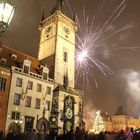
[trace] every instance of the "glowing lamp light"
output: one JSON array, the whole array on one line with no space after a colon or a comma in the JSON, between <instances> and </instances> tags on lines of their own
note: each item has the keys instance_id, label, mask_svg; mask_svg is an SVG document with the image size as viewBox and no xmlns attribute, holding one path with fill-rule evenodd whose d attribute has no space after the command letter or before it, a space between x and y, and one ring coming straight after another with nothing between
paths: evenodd
<instances>
[{"instance_id":1,"label":"glowing lamp light","mask_svg":"<svg viewBox=\"0 0 140 140\"><path fill-rule=\"evenodd\" d=\"M1 34L6 30L6 26L7 28L10 23L13 17L15 11L14 6L12 6L6 2L4 2L4 1L0 3L0 34Z\"/></svg>"},{"instance_id":2,"label":"glowing lamp light","mask_svg":"<svg viewBox=\"0 0 140 140\"><path fill-rule=\"evenodd\" d=\"M87 58L88 54L86 50L84 50L78 54L78 61L82 62L83 61Z\"/></svg>"}]
</instances>

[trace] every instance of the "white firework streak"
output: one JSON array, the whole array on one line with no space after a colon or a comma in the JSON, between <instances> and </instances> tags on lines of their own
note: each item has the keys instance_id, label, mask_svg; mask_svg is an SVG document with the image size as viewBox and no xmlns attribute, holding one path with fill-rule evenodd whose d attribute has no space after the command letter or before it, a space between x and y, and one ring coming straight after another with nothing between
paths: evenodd
<instances>
[{"instance_id":1,"label":"white firework streak","mask_svg":"<svg viewBox=\"0 0 140 140\"><path fill-rule=\"evenodd\" d=\"M113 25L119 17L124 10L126 6L127 2L127 0L120 1L118 0L116 5L116 0L108 0L108 2L105 0L99 0L99 8L98 14L93 16L94 17L88 16L86 16L86 11L84 5L84 0L83 1L83 7L82 11L83 15L82 21L80 20L81 16L76 16L77 18L78 34L76 34L77 41L76 42L76 82L82 79L84 87L88 86L92 83L90 82L93 78L95 86L98 87L98 86L96 78L94 71L96 67L104 76L107 76L113 74L113 72L111 68L106 64L102 61L103 57L101 59L101 56L107 55L111 55L112 50L120 50L124 49L131 50L136 50L137 47L131 46L130 47L122 46L111 44L107 46L106 45L107 42L120 33L124 31L133 27L132 23L127 25L121 27L121 28L114 30L112 29ZM87 55L81 62L77 59L82 51L87 51ZM103 18L102 17L108 10L106 9L110 9L110 14L106 14L106 15L103 22L98 21ZM71 12L73 11L68 0L66 0L68 6Z\"/></svg>"}]
</instances>

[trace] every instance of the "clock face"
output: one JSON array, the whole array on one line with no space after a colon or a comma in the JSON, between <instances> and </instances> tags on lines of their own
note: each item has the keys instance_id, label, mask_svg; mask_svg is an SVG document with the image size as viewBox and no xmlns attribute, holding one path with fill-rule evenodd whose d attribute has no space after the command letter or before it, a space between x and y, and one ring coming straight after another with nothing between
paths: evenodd
<instances>
[{"instance_id":1,"label":"clock face","mask_svg":"<svg viewBox=\"0 0 140 140\"><path fill-rule=\"evenodd\" d=\"M56 120L56 118L52 118L52 121L55 122Z\"/></svg>"},{"instance_id":2,"label":"clock face","mask_svg":"<svg viewBox=\"0 0 140 140\"><path fill-rule=\"evenodd\" d=\"M71 122L67 122L66 126L68 131L71 129L72 123Z\"/></svg>"},{"instance_id":3,"label":"clock face","mask_svg":"<svg viewBox=\"0 0 140 140\"><path fill-rule=\"evenodd\" d=\"M64 26L64 30L66 34L70 34L70 31L68 27Z\"/></svg>"},{"instance_id":4,"label":"clock face","mask_svg":"<svg viewBox=\"0 0 140 140\"><path fill-rule=\"evenodd\" d=\"M46 34L50 33L52 27L50 26L46 28L45 32Z\"/></svg>"},{"instance_id":5,"label":"clock face","mask_svg":"<svg viewBox=\"0 0 140 140\"><path fill-rule=\"evenodd\" d=\"M71 108L67 108L66 111L66 117L69 119L71 119L73 114L72 113L72 109Z\"/></svg>"}]
</instances>

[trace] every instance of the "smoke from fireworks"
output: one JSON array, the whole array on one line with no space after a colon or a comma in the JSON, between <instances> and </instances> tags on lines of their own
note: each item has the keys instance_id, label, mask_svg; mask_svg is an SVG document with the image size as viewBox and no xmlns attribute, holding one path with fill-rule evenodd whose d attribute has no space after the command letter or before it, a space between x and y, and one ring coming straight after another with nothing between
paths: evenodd
<instances>
[{"instance_id":1,"label":"smoke from fireworks","mask_svg":"<svg viewBox=\"0 0 140 140\"><path fill-rule=\"evenodd\" d=\"M123 44L124 46L120 45L120 42L116 41L111 41L115 38L121 33L131 28L134 25L130 24L124 25L118 28L115 25L120 16L123 12L127 4L127 0L119 1L121 0L108 0L110 1L103 0L99 0L98 6L98 10L96 15L90 16L86 15L85 5L83 0L82 16L77 14L77 20L78 32L76 36L77 39L76 44L76 75L76 79L82 81L85 88L87 84L88 85L88 89L91 84L92 79L93 80L96 87L98 87L95 72L97 68L101 73L105 76L111 75L113 72L111 68L104 62L104 59L108 59L113 53L111 52L118 50L126 49L135 50L136 48L137 47L132 47L126 46ZM67 0L67 4L72 13L72 10L70 4ZM90 78L90 83L89 81Z\"/></svg>"}]
</instances>

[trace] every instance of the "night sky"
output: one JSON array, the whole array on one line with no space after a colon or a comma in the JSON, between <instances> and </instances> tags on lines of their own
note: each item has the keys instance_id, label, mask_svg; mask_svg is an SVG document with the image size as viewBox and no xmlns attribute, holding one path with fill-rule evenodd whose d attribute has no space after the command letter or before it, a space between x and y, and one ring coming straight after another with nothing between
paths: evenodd
<instances>
[{"instance_id":1,"label":"night sky","mask_svg":"<svg viewBox=\"0 0 140 140\"><path fill-rule=\"evenodd\" d=\"M100 72L95 68L95 74L98 84L98 88L96 88L93 81L89 76L89 86L83 87L86 95L85 98L85 109L87 113L88 109L90 113L89 115L93 116L95 110L101 110L104 112L108 112L114 114L119 106L122 106L125 113L129 115L140 116L140 0L128 0L127 5L125 9L116 21L112 26L114 30L128 24L134 25L131 28L119 33L106 42L110 44L114 43L116 46L123 47L121 46L137 47L136 51L128 49L116 50L110 54L108 53L107 57L103 57L104 62L111 68L114 73L111 75L106 77ZM16 7L16 11L12 22L9 27L3 35L1 39L2 39L3 43L11 48L18 50L32 56L37 57L39 45L39 37L40 33L38 29L41 17L41 12L44 7L46 17L48 16L50 11L55 5L55 0L12 0L12 2ZM98 15L97 13L99 9L99 0L84 0L87 2L83 2L80 0L69 0L72 9L75 9L77 16L82 17L82 6L84 5L86 13L89 17L93 17L93 15ZM100 10L102 16L99 17L97 23L103 22L104 16L109 16L109 9L104 8ZM67 10L68 15L71 16L70 10ZM123 0L114 0L117 3ZM112 0L105 0L106 2ZM112 5L111 8L114 6L116 5ZM79 86L83 84L80 83Z\"/></svg>"}]
</instances>

